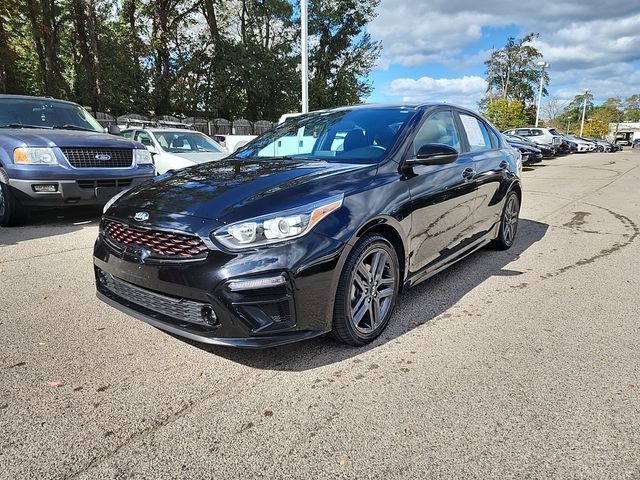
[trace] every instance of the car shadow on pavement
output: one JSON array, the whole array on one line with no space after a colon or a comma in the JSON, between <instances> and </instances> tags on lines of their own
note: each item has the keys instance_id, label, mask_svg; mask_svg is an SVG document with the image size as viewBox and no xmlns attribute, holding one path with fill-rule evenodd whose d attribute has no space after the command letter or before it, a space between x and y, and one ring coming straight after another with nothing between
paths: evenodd
<instances>
[{"instance_id":1,"label":"car shadow on pavement","mask_svg":"<svg viewBox=\"0 0 640 480\"><path fill-rule=\"evenodd\" d=\"M81 207L60 208L40 210L30 213L23 226L6 228L0 227L0 246L16 244L20 242L70 233L81 229L87 225L97 225L100 219L102 212L101 207L89 206L79 206Z\"/></svg>"},{"instance_id":2,"label":"car shadow on pavement","mask_svg":"<svg viewBox=\"0 0 640 480\"><path fill-rule=\"evenodd\" d=\"M246 350L200 344L178 337L176 338L195 347L235 362L259 369L287 371L304 371L343 361L360 355L396 339L414 328L426 324L452 307L465 295L490 277L499 276L519 276L522 272L503 268L544 237L548 229L546 224L521 218L516 242L509 251L496 251L488 249L482 249L428 280L404 292L399 296L394 313L387 328L377 340L360 348L345 345L327 336L288 345L261 350Z\"/></svg>"}]
</instances>

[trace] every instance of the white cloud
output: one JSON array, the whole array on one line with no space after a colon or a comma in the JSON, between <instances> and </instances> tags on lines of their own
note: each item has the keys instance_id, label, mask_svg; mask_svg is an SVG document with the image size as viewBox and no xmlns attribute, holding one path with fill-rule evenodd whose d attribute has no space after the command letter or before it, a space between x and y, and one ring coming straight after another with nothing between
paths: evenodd
<instances>
[{"instance_id":1,"label":"white cloud","mask_svg":"<svg viewBox=\"0 0 640 480\"><path fill-rule=\"evenodd\" d=\"M483 78L476 76L466 76L459 78L443 78L437 79L425 76L417 79L407 78L394 79L388 86L387 93L391 96L402 98L403 102L415 103L432 101L452 103L473 108L477 107L477 103L483 95L486 89L486 83Z\"/></svg>"},{"instance_id":2,"label":"white cloud","mask_svg":"<svg viewBox=\"0 0 640 480\"><path fill-rule=\"evenodd\" d=\"M372 23L369 29L374 39L383 41L382 65L387 69L394 64L411 67L417 67L437 62L452 70L463 72L481 67L489 51L463 52L466 47L482 38L483 28L516 26L521 33L538 32L540 37L535 43L551 66L551 90L566 95L574 95L587 85L598 98L605 98L615 91L624 91L622 95L637 92L639 69L629 63L640 61L640 13L637 1L619 0L557 0L542 4L538 2L515 2L511 0L431 0L427 2L412 0L382 0L378 16ZM389 91L396 91L390 86Z\"/></svg>"}]
</instances>

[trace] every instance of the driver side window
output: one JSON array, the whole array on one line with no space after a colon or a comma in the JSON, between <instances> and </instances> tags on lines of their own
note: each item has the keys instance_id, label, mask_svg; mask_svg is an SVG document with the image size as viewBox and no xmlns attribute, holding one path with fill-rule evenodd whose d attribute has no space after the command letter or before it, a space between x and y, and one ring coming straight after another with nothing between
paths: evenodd
<instances>
[{"instance_id":1,"label":"driver side window","mask_svg":"<svg viewBox=\"0 0 640 480\"><path fill-rule=\"evenodd\" d=\"M444 144L453 148L460 152L461 150L459 137L453 115L450 111L440 111L430 116L422 125L416 135L413 142L413 155L415 156L422 145L435 143Z\"/></svg>"}]
</instances>

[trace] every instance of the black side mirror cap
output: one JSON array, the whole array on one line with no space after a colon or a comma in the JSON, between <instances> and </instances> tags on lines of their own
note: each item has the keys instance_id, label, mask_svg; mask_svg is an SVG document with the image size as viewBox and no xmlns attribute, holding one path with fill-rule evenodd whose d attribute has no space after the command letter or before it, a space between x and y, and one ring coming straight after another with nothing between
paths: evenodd
<instances>
[{"instance_id":1,"label":"black side mirror cap","mask_svg":"<svg viewBox=\"0 0 640 480\"><path fill-rule=\"evenodd\" d=\"M107 129L109 134L116 135L120 134L121 131L118 125L113 124L109 124Z\"/></svg>"},{"instance_id":2,"label":"black side mirror cap","mask_svg":"<svg viewBox=\"0 0 640 480\"><path fill-rule=\"evenodd\" d=\"M432 165L440 165L452 163L457 160L459 153L456 149L447 145L435 143L433 144L424 144L418 151L415 159L408 159L406 163L409 164Z\"/></svg>"}]
</instances>

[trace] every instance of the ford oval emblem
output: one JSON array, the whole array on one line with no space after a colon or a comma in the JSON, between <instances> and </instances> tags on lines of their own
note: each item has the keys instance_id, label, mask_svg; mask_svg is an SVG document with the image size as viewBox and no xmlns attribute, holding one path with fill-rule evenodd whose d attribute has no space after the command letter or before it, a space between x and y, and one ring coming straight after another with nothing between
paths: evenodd
<instances>
[{"instance_id":1,"label":"ford oval emblem","mask_svg":"<svg viewBox=\"0 0 640 480\"><path fill-rule=\"evenodd\" d=\"M149 219L149 213L147 212L137 212L134 216L134 220L142 222L143 221L145 221Z\"/></svg>"},{"instance_id":2,"label":"ford oval emblem","mask_svg":"<svg viewBox=\"0 0 640 480\"><path fill-rule=\"evenodd\" d=\"M99 153L95 155L95 159L99 161L107 161L111 159L111 157L109 154L103 153Z\"/></svg>"}]
</instances>

